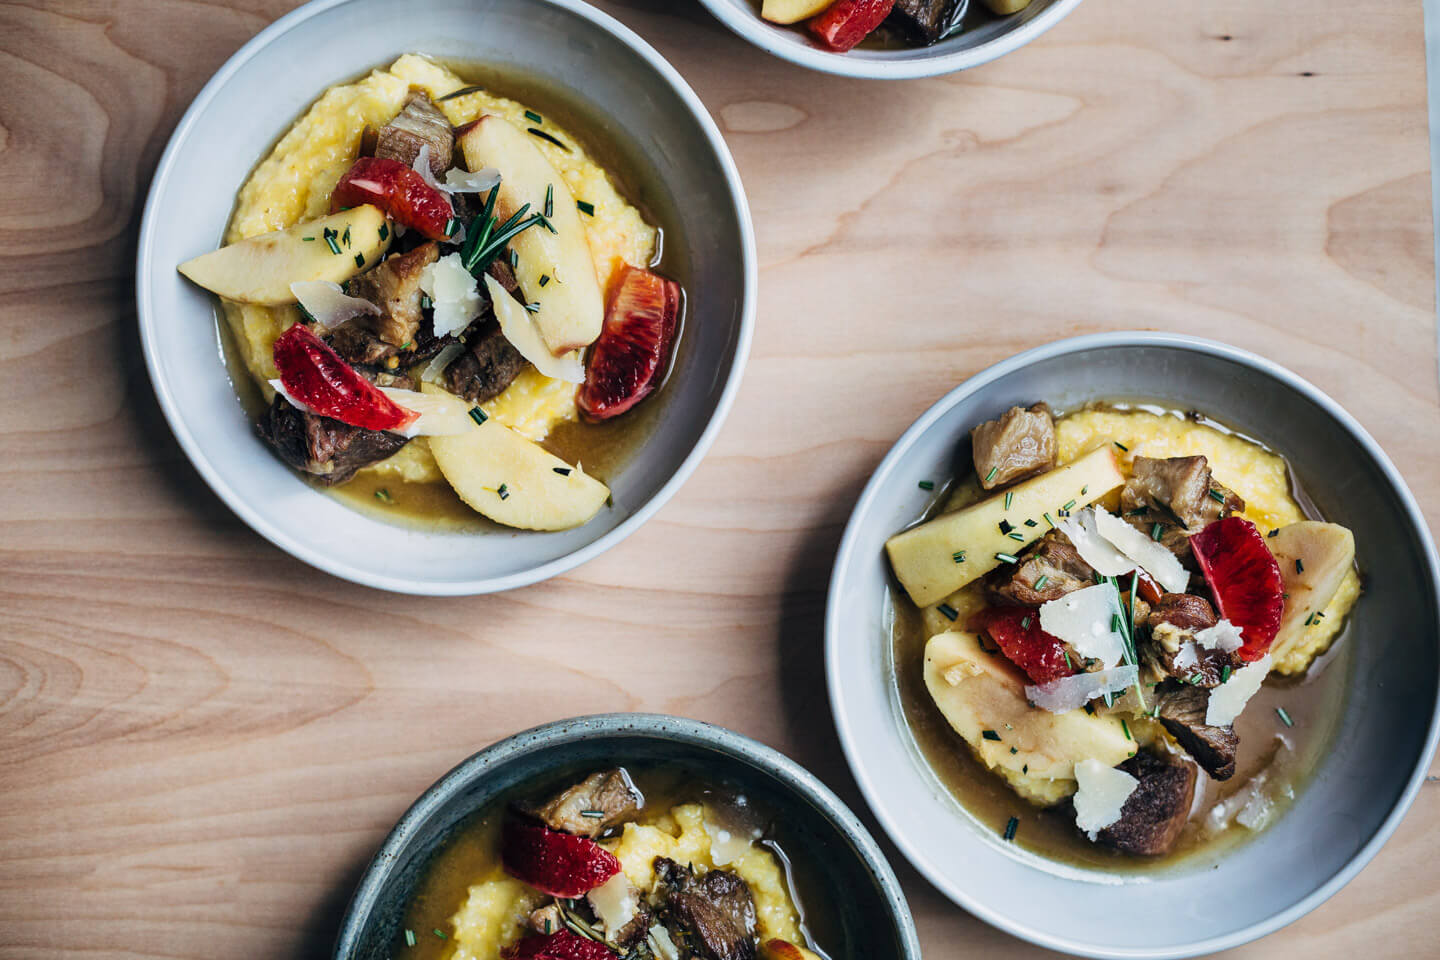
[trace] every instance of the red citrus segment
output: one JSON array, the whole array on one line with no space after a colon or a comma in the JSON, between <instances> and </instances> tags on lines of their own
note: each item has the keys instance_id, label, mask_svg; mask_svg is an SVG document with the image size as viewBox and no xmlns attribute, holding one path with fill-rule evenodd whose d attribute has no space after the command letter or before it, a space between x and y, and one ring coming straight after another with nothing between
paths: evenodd
<instances>
[{"instance_id":1,"label":"red citrus segment","mask_svg":"<svg viewBox=\"0 0 1440 960\"><path fill-rule=\"evenodd\" d=\"M1220 615L1239 628L1245 641L1238 653L1247 663L1259 660L1268 650L1279 629L1284 605L1283 579L1277 562L1254 524L1241 517L1233 516L1213 522L1190 538L1191 547L1214 597Z\"/></svg>"},{"instance_id":2,"label":"red citrus segment","mask_svg":"<svg viewBox=\"0 0 1440 960\"><path fill-rule=\"evenodd\" d=\"M896 0L839 0L809 21L809 29L816 38L831 51L842 52L850 50L878 27L892 11Z\"/></svg>"},{"instance_id":3,"label":"red citrus segment","mask_svg":"<svg viewBox=\"0 0 1440 960\"><path fill-rule=\"evenodd\" d=\"M1044 684L1076 673L1071 664L1066 661L1064 642L1041 629L1038 609L1022 607L997 607L985 610L971 623L994 640L1006 657L1018 666L1037 684Z\"/></svg>"},{"instance_id":4,"label":"red citrus segment","mask_svg":"<svg viewBox=\"0 0 1440 960\"><path fill-rule=\"evenodd\" d=\"M643 269L627 266L614 288L600 336L593 346L587 364L586 379L576 398L581 411L592 420L609 419L628 411L655 390L662 379L674 339L680 307L680 288L676 283Z\"/></svg>"},{"instance_id":5,"label":"red citrus segment","mask_svg":"<svg viewBox=\"0 0 1440 960\"><path fill-rule=\"evenodd\" d=\"M512 820L506 827L502 843L502 860L505 868L511 875L548 895L569 899L580 897L621 871L621 865L615 856L590 839L552 830L539 825Z\"/></svg>"},{"instance_id":6,"label":"red citrus segment","mask_svg":"<svg viewBox=\"0 0 1440 960\"><path fill-rule=\"evenodd\" d=\"M612 960L616 954L602 943L578 935L566 929L545 935L533 935L525 937L501 952L502 960Z\"/></svg>"},{"instance_id":7,"label":"red citrus segment","mask_svg":"<svg viewBox=\"0 0 1440 960\"><path fill-rule=\"evenodd\" d=\"M380 431L404 430L420 415L396 404L302 324L295 324L276 340L273 349L273 359L286 393L314 412L354 426Z\"/></svg>"},{"instance_id":8,"label":"red citrus segment","mask_svg":"<svg viewBox=\"0 0 1440 960\"><path fill-rule=\"evenodd\" d=\"M417 172L400 161L386 158L364 157L357 160L338 182L331 196L331 212L371 203L380 208L394 221L416 230L431 240L449 240L448 225L454 214L449 198L430 184Z\"/></svg>"}]
</instances>

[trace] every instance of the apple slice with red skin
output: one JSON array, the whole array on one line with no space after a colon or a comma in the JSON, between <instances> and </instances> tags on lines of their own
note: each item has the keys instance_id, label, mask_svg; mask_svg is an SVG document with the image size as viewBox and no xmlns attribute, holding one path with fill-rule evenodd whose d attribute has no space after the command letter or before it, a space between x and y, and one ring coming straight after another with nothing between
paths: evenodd
<instances>
[{"instance_id":1,"label":"apple slice with red skin","mask_svg":"<svg viewBox=\"0 0 1440 960\"><path fill-rule=\"evenodd\" d=\"M577 396L578 407L590 420L606 420L625 413L652 393L662 381L674 340L680 307L679 284L644 269L628 266L615 284L600 335L591 349L587 365L586 379Z\"/></svg>"},{"instance_id":2,"label":"apple slice with red skin","mask_svg":"<svg viewBox=\"0 0 1440 960\"><path fill-rule=\"evenodd\" d=\"M527 936L501 951L502 960L613 960L616 954L600 942L583 937L565 929L549 934Z\"/></svg>"},{"instance_id":3,"label":"apple slice with red skin","mask_svg":"<svg viewBox=\"0 0 1440 960\"><path fill-rule=\"evenodd\" d=\"M878 27L892 11L896 0L838 0L833 5L809 21L808 25L811 32L826 48L834 52L844 52L853 48Z\"/></svg>"},{"instance_id":4,"label":"apple slice with red skin","mask_svg":"<svg viewBox=\"0 0 1440 960\"><path fill-rule=\"evenodd\" d=\"M1041 629L1038 609L1024 607L992 607L981 612L969 621L972 628L989 636L1000 648L1002 653L1028 675L1035 684L1043 684L1072 675L1076 672L1066 658L1064 642Z\"/></svg>"},{"instance_id":5,"label":"apple slice with red skin","mask_svg":"<svg viewBox=\"0 0 1440 960\"><path fill-rule=\"evenodd\" d=\"M1221 616L1238 627L1245 642L1238 652L1243 661L1258 661L1269 649L1280 627L1284 605L1284 582L1277 562L1255 525L1242 517L1232 516L1213 522L1190 538L1190 544L1212 593Z\"/></svg>"},{"instance_id":6,"label":"apple slice with red skin","mask_svg":"<svg viewBox=\"0 0 1440 960\"><path fill-rule=\"evenodd\" d=\"M431 185L415 170L399 161L387 158L363 157L358 159L341 178L331 195L331 212L368 203L378 207L394 221L419 232L430 240L449 240L450 234L446 229L455 213L448 197Z\"/></svg>"},{"instance_id":7,"label":"apple slice with red skin","mask_svg":"<svg viewBox=\"0 0 1440 960\"><path fill-rule=\"evenodd\" d=\"M513 819L506 825L502 841L502 861L506 870L514 877L546 894L564 899L579 898L603 883L622 870L618 858L590 839L552 830L543 826Z\"/></svg>"},{"instance_id":8,"label":"apple slice with red skin","mask_svg":"<svg viewBox=\"0 0 1440 960\"><path fill-rule=\"evenodd\" d=\"M284 332L273 344L273 359L286 393L315 413L361 428L380 431L399 431L413 423L420 414L399 406L303 325L297 323Z\"/></svg>"}]
</instances>

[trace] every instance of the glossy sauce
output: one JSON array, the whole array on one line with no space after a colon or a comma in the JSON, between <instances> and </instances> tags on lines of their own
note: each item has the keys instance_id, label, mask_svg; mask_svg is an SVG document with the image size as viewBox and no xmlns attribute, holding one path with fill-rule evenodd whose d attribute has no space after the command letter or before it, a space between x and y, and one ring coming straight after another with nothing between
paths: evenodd
<instances>
[{"instance_id":1,"label":"glossy sauce","mask_svg":"<svg viewBox=\"0 0 1440 960\"><path fill-rule=\"evenodd\" d=\"M587 473L608 484L653 433L665 404L671 372L683 366L690 348L686 336L690 268L678 228L680 220L636 143L597 134L614 128L600 111L583 109L571 93L520 73L462 61L436 60L466 81L520 102L560 122L596 163L610 175L620 193L658 230L656 254L649 267L680 284L683 292L672 354L660 387L632 410L612 420L596 423L579 420L558 424L541 446L568 462L583 464ZM462 502L447 482L411 483L363 470L346 483L330 488L302 475L305 482L363 514L388 523L431 531L513 533L513 529L491 521ZM225 362L232 385L252 421L257 421L267 405L233 346L233 334L217 308L215 316ZM411 370L417 380L424 363Z\"/></svg>"},{"instance_id":2,"label":"glossy sauce","mask_svg":"<svg viewBox=\"0 0 1440 960\"><path fill-rule=\"evenodd\" d=\"M923 669L927 633L920 613L891 573L888 588L892 617L889 632L893 688L917 750L964 814L1000 841L1012 816L1019 821L1012 843L1038 856L1074 867L1138 873L1160 869L1208 866L1228 850L1259 833L1235 822L1218 832L1207 828L1206 812L1245 788L1251 778L1267 769L1267 792L1299 794L1337 733L1346 704L1351 655L1344 630L1326 653L1320 655L1303 677L1288 678L1272 674L1233 724L1240 740L1236 772L1227 782L1213 781L1201 769L1191 818L1173 852L1153 859L1128 855L1092 843L1076 828L1068 802L1046 810L1028 803L976 758L969 745L952 729L926 688ZM1291 495L1309 517L1321 520L1291 471ZM938 490L922 520L940 514L957 482ZM1292 798L1276 802L1270 822L1283 815ZM1194 415L1189 418L1223 432L1233 432L1214 422ZM1283 721L1278 710L1283 709L1293 726ZM974 485L974 474L959 479Z\"/></svg>"},{"instance_id":3,"label":"glossy sauce","mask_svg":"<svg viewBox=\"0 0 1440 960\"><path fill-rule=\"evenodd\" d=\"M497 868L500 833L511 797L479 811L462 824L430 863L393 946L392 956L415 960L443 960L450 955L450 919L465 902L470 884L493 875ZM731 785L710 783L703 773L682 767L629 765L625 768L646 800L633 822L650 824L680 804L701 802L722 813L734 805L737 789ZM760 842L779 858L789 881L791 898L800 914L801 927L810 941L807 947L828 960L828 956L815 944L838 943L839 920L828 913L822 897L804 898L804 892L823 890L823 878L812 864L791 860L786 854L786 836L784 823L770 822L764 824L764 837ZM576 782L592 770L588 768L552 778L538 786L530 785L514 793L513 800L540 798ZM413 931L417 945L408 947L403 930ZM447 935L444 939L434 934L436 928Z\"/></svg>"}]
</instances>

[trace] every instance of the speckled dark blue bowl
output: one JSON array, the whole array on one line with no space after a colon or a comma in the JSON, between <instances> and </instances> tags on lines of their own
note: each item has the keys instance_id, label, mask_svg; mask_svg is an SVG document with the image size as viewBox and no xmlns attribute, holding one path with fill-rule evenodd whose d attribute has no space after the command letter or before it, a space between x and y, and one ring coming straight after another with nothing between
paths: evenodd
<instances>
[{"instance_id":1,"label":"speckled dark blue bowl","mask_svg":"<svg viewBox=\"0 0 1440 960\"><path fill-rule=\"evenodd\" d=\"M527 782L544 779L561 769L608 764L676 763L704 771L708 778L735 783L786 827L786 852L796 862L822 863L825 869L814 871L824 889L806 888L805 899L827 898L839 930L828 932L826 946L836 960L864 957L870 960L919 960L921 954L909 907L892 870L870 834L847 807L813 775L775 750L727 729L692 720L653 714L608 714L572 719L537 727L494 744L465 760L426 791L397 823L366 870L343 919L334 953L336 960L386 960L409 905L433 857L473 813Z\"/></svg>"}]
</instances>

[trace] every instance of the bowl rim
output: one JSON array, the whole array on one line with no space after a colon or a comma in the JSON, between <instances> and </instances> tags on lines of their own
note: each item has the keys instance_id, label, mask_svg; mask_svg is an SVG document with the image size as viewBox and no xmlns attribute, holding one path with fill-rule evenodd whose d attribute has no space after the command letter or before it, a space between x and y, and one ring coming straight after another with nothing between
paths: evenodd
<instances>
[{"instance_id":1,"label":"bowl rim","mask_svg":"<svg viewBox=\"0 0 1440 960\"><path fill-rule=\"evenodd\" d=\"M469 784L486 775L493 767L537 751L586 740L637 736L713 749L758 768L805 800L855 845L865 866L878 883L903 946L903 960L920 960L921 954L916 926L906 896L892 868L870 832L844 802L810 771L775 749L728 728L693 719L657 713L605 713L548 722L508 736L470 755L433 783L402 815L371 859L344 912L333 951L334 960L350 960L354 955L368 914L403 851L427 821Z\"/></svg>"},{"instance_id":2,"label":"bowl rim","mask_svg":"<svg viewBox=\"0 0 1440 960\"><path fill-rule=\"evenodd\" d=\"M722 24L734 33L770 54L788 62L824 73L864 79L899 80L938 76L968 69L988 63L1031 42L1060 22L1080 4L1081 0L1055 0L1031 19L991 40L977 46L952 52L934 52L901 60L858 58L779 38L773 26L752 10L744 10L728 0L700 0Z\"/></svg>"},{"instance_id":3,"label":"bowl rim","mask_svg":"<svg viewBox=\"0 0 1440 960\"><path fill-rule=\"evenodd\" d=\"M190 462L223 503L257 533L277 547L313 567L350 582L392 592L430 596L464 596L498 592L533 584L566 572L602 554L635 532L668 502L699 465L717 437L734 404L752 347L757 306L758 271L755 233L748 198L733 157L710 112L677 70L638 34L608 14L579 0L528 0L571 12L623 43L672 89L699 127L722 172L739 230L743 276L739 322L733 356L724 375L724 385L704 429L670 478L615 528L555 560L507 575L440 582L366 571L349 564L343 557L309 549L244 501L202 452L161 373L150 281L156 268L152 251L160 225L155 210L175 171L179 151L219 90L260 51L307 20L357 0L312 0L269 24L234 53L200 90L175 127L157 165L146 196L137 243L135 283L138 326L149 379L167 424Z\"/></svg>"},{"instance_id":4,"label":"bowl rim","mask_svg":"<svg viewBox=\"0 0 1440 960\"><path fill-rule=\"evenodd\" d=\"M1440 562L1433 537L1414 497L1394 464L1360 423L1322 390L1283 366L1242 348L1189 335L1144 331L1120 331L1067 338L1033 348L991 365L947 392L908 427L877 466L848 519L836 557L827 594L825 628L827 687L833 716L846 760L870 809L892 841L921 875L964 910L1011 935L1048 949L1105 960L1109 958L1164 958L1206 955L1242 945L1283 928L1318 907L1358 874L1393 834L1419 792L1440 741L1440 696L1432 706L1424 745L1402 793L1374 834L1332 877L1306 897L1266 919L1226 934L1162 949L1110 948L1046 933L981 905L900 827L900 819L877 799L880 795L866 770L842 696L843 686L838 665L841 628L839 613L841 586L854 559L862 518L871 510L886 479L909 454L916 441L954 407L1004 377L1037 362L1091 350L1142 347L1171 348L1229 360L1275 380L1308 399L1352 436L1378 467L1399 502L1426 564L1433 596L1440 597Z\"/></svg>"}]
</instances>

